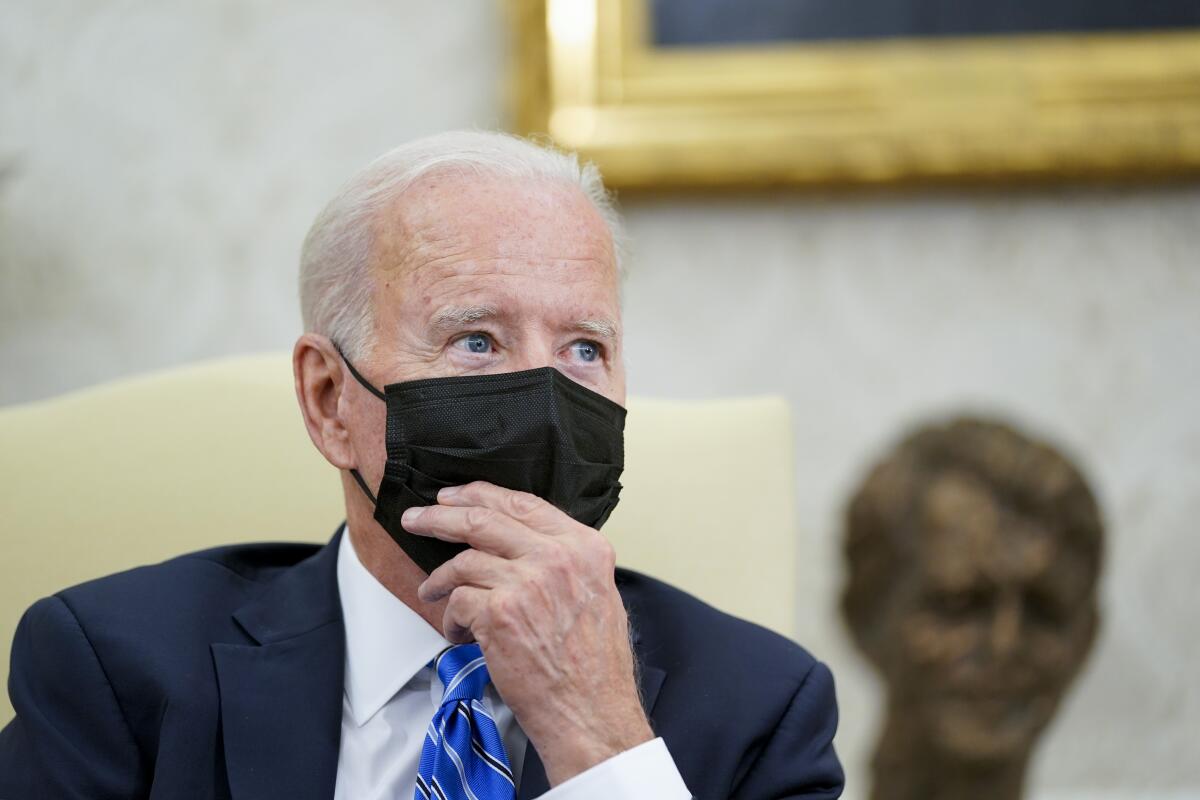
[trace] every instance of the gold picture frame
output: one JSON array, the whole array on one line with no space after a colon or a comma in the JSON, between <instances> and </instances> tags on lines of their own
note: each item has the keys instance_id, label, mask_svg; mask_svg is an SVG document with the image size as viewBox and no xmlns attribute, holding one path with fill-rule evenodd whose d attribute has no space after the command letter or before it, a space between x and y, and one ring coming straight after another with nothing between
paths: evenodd
<instances>
[{"instance_id":1,"label":"gold picture frame","mask_svg":"<svg viewBox=\"0 0 1200 800\"><path fill-rule=\"evenodd\" d=\"M599 163L609 185L619 188L673 188L784 185L879 184L920 181L1183 175L1200 173L1200 31L1125 34L1035 35L719 48L653 47L648 34L647 0L508 0L514 29L513 117L519 133L540 134Z\"/></svg>"}]
</instances>

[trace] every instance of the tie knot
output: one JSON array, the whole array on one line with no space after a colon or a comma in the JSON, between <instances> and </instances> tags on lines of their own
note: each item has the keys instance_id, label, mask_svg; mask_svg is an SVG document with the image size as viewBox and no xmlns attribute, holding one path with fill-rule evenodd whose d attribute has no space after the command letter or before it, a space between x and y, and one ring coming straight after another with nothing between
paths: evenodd
<instances>
[{"instance_id":1,"label":"tie knot","mask_svg":"<svg viewBox=\"0 0 1200 800\"><path fill-rule=\"evenodd\" d=\"M444 686L442 704L463 700L482 699L485 687L491 681L480 646L476 643L453 646L445 650L434 660L433 664Z\"/></svg>"}]
</instances>

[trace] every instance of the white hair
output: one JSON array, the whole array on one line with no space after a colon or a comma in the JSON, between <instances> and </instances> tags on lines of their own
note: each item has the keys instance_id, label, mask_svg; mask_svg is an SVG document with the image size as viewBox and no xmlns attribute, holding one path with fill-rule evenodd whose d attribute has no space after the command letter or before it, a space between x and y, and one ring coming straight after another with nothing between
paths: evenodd
<instances>
[{"instance_id":1,"label":"white hair","mask_svg":"<svg viewBox=\"0 0 1200 800\"><path fill-rule=\"evenodd\" d=\"M415 182L434 171L451 170L524 179L562 181L578 186L600 214L611 234L618 273L622 273L623 233L621 219L594 163L580 163L578 156L501 132L456 131L437 134L406 143L379 157L350 179L318 215L306 236L301 255L299 283L304 330L329 336L350 359L362 359L371 346L374 321L371 300L374 286L371 269L375 224L380 213L393 204Z\"/></svg>"}]
</instances>

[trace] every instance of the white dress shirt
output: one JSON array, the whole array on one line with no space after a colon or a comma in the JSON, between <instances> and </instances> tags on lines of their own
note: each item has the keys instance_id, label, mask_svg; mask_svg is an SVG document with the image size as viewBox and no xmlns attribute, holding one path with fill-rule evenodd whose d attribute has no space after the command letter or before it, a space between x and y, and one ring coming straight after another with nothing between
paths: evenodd
<instances>
[{"instance_id":1,"label":"white dress shirt","mask_svg":"<svg viewBox=\"0 0 1200 800\"><path fill-rule=\"evenodd\" d=\"M421 617L391 593L359 561L346 528L341 538L336 571L346 633L344 697L335 800L406 800L412 797L427 726L441 701L443 684L428 663L450 643ZM687 800L691 797L661 737L612 757L541 795L544 800L587 800L591 798L623 798L631 800ZM496 722L519 788L527 740L510 710L490 684L482 700Z\"/></svg>"}]
</instances>

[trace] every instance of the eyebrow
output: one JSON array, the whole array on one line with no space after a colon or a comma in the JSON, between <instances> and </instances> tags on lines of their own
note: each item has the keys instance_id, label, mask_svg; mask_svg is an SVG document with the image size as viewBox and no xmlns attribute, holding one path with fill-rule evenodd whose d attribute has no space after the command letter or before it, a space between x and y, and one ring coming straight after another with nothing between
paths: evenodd
<instances>
[{"instance_id":1,"label":"eyebrow","mask_svg":"<svg viewBox=\"0 0 1200 800\"><path fill-rule=\"evenodd\" d=\"M616 338L617 334L617 329L615 323L607 319L585 319L577 321L574 325L575 329L588 332L603 338L612 340Z\"/></svg>"},{"instance_id":2,"label":"eyebrow","mask_svg":"<svg viewBox=\"0 0 1200 800\"><path fill-rule=\"evenodd\" d=\"M482 320L496 319L505 315L494 305L474 305L470 306L444 308L435 313L430 324L434 329L452 332L468 327ZM571 327L576 330L582 331L609 340L615 340L617 336L617 326L613 321L605 318L575 320Z\"/></svg>"},{"instance_id":3,"label":"eyebrow","mask_svg":"<svg viewBox=\"0 0 1200 800\"><path fill-rule=\"evenodd\" d=\"M464 307L450 307L439 310L432 318L431 325L435 328L441 330L456 330L470 325L484 319L493 319L501 315L496 306L484 305L476 305Z\"/></svg>"}]
</instances>

